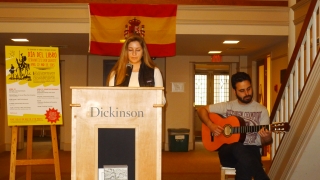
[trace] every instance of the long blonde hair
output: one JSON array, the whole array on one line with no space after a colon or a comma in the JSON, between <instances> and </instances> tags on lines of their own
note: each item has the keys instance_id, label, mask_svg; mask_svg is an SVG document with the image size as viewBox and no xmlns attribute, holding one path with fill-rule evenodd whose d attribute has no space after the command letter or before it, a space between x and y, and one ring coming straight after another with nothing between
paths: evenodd
<instances>
[{"instance_id":1,"label":"long blonde hair","mask_svg":"<svg viewBox=\"0 0 320 180\"><path fill-rule=\"evenodd\" d=\"M109 83L111 76L116 75L115 85L119 85L120 84L124 81L126 73L126 66L129 62L128 53L128 45L132 42L136 41L140 43L141 47L142 47L143 53L141 61L151 68L155 68L156 66L154 62L152 60L150 56L148 51L147 46L143 38L139 36L135 35L133 35L127 39L122 47L121 53L119 58L117 62L111 70L108 76L107 80L107 84L109 84Z\"/></svg>"}]
</instances>

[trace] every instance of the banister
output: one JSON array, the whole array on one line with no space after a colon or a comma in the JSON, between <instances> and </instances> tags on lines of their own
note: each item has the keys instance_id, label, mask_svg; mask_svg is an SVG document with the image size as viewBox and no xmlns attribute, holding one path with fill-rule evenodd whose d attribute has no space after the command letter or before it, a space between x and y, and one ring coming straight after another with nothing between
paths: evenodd
<instances>
[{"instance_id":1,"label":"banister","mask_svg":"<svg viewBox=\"0 0 320 180\"><path fill-rule=\"evenodd\" d=\"M272 123L273 119L274 119L279 105L282 97L284 93L286 87L291 73L296 59L298 55L303 41L310 22L312 16L318 0L311 0L311 2L302 27L297 41L288 65L285 76L284 81L285 83L281 85L279 92L271 112L270 117L270 123Z\"/></svg>"}]
</instances>

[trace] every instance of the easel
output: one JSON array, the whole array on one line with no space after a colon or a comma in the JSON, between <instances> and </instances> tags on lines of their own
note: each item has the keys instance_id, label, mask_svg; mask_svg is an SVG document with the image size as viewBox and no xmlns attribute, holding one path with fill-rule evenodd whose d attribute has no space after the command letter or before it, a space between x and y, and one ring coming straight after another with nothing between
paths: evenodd
<instances>
[{"instance_id":1,"label":"easel","mask_svg":"<svg viewBox=\"0 0 320 180\"><path fill-rule=\"evenodd\" d=\"M19 165L26 165L26 180L31 180L31 165L35 165L54 164L56 180L61 180L60 168L59 157L57 142L57 140L56 125L51 125L51 133L53 152L53 159L32 159L32 144L33 130L33 126L28 126L27 133L27 159L19 160L16 159L17 151L18 126L13 126L12 129L11 154L10 165L10 180L15 180L15 176L16 166Z\"/></svg>"}]
</instances>

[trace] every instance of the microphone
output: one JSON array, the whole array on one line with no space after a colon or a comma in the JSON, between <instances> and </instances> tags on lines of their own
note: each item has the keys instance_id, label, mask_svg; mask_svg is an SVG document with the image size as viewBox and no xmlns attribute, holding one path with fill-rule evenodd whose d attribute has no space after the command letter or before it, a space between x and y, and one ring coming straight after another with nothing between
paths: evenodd
<instances>
[{"instance_id":1,"label":"microphone","mask_svg":"<svg viewBox=\"0 0 320 180\"><path fill-rule=\"evenodd\" d=\"M132 71L133 65L129 63L126 65L126 76L130 76L130 75Z\"/></svg>"}]
</instances>

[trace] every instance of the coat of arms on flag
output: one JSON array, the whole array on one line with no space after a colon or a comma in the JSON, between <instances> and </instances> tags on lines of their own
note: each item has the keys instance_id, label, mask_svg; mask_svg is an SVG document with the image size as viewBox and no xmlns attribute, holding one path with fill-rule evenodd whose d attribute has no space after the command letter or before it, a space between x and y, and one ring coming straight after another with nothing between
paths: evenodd
<instances>
[{"instance_id":1,"label":"coat of arms on flag","mask_svg":"<svg viewBox=\"0 0 320 180\"><path fill-rule=\"evenodd\" d=\"M134 34L144 37L151 57L166 57L175 55L176 47L176 17L177 5L158 5L136 4L99 4L93 3L89 4L90 10L90 53L93 54L111 56L119 56L123 42L126 38Z\"/></svg>"},{"instance_id":2,"label":"coat of arms on flag","mask_svg":"<svg viewBox=\"0 0 320 180\"><path fill-rule=\"evenodd\" d=\"M144 37L145 33L144 29L144 25L139 26L141 22L141 21L136 19L135 17L134 19L130 20L129 21L130 26L126 25L128 24L125 25L124 37L126 40L129 36L134 35L138 35L142 37Z\"/></svg>"}]
</instances>

